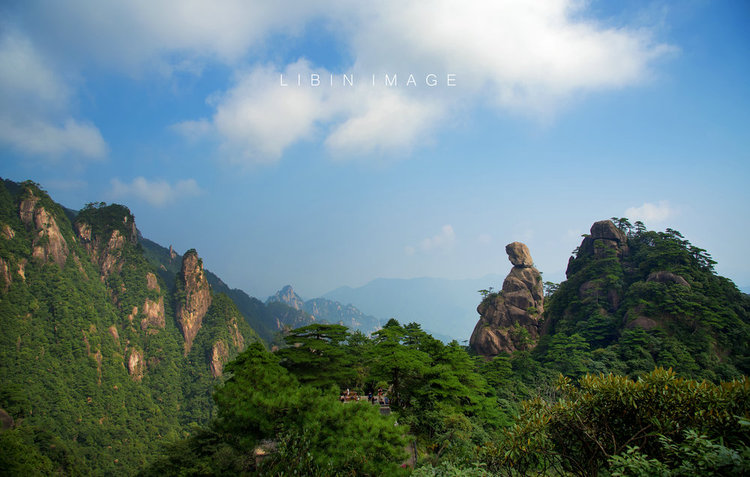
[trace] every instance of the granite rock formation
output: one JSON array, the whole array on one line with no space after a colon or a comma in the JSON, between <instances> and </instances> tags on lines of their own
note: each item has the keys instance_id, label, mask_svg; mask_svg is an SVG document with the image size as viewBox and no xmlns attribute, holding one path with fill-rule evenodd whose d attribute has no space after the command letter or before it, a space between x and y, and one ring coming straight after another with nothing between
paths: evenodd
<instances>
[{"instance_id":1,"label":"granite rock formation","mask_svg":"<svg viewBox=\"0 0 750 477\"><path fill-rule=\"evenodd\" d=\"M64 267L69 251L68 243L63 236L54 215L47 210L43 205L39 204L40 200L31 189L27 189L27 195L21 202L19 206L19 215L22 221L33 234L32 251L32 256L37 259L56 263L61 269Z\"/></svg>"},{"instance_id":2,"label":"granite rock formation","mask_svg":"<svg viewBox=\"0 0 750 477\"><path fill-rule=\"evenodd\" d=\"M185 340L185 356L190 351L193 341L201 327L202 321L212 302L211 290L204 272L202 261L195 250L189 250L184 254L179 284L185 296L178 299L176 313L176 317Z\"/></svg>"},{"instance_id":3,"label":"granite rock formation","mask_svg":"<svg viewBox=\"0 0 750 477\"><path fill-rule=\"evenodd\" d=\"M504 281L501 292L494 294L489 294L477 308L480 318L471 336L470 347L480 355L490 357L503 353L510 353L517 350L525 350L533 348L537 342L544 301L542 280L539 271L535 268L528 248L524 243L514 242L506 246L506 251L513 267Z\"/></svg>"}]
</instances>

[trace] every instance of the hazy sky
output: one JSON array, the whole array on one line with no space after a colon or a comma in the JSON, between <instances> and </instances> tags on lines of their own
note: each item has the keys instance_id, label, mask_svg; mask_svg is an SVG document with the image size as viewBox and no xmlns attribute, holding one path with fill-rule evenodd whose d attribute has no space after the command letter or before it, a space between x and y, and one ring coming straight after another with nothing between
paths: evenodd
<instances>
[{"instance_id":1,"label":"hazy sky","mask_svg":"<svg viewBox=\"0 0 750 477\"><path fill-rule=\"evenodd\" d=\"M750 4L746 1L410 1L280 0L103 2L93 1L5 1L0 8L0 175L15 180L34 179L65 205L74 209L94 200L129 205L144 236L182 252L196 247L206 266L231 285L263 298L288 283L308 299L342 285L359 286L376 277L475 277L509 271L504 244L525 241L545 279L561 281L570 254L594 221L620 215L642 220L652 229L674 228L715 257L718 271L742 286L750 285L750 191Z\"/></svg>"}]
</instances>

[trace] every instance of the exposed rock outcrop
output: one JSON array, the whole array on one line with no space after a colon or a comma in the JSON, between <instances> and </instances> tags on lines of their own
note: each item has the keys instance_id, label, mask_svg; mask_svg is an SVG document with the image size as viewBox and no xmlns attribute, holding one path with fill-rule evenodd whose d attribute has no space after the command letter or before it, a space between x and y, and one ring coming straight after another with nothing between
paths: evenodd
<instances>
[{"instance_id":1,"label":"exposed rock outcrop","mask_svg":"<svg viewBox=\"0 0 750 477\"><path fill-rule=\"evenodd\" d=\"M143 309L143 313L145 316L141 321L141 330L153 329L153 332L158 332L158 329L165 329L164 297L160 296L158 301L153 301L147 298L145 300Z\"/></svg>"},{"instance_id":2,"label":"exposed rock outcrop","mask_svg":"<svg viewBox=\"0 0 750 477\"><path fill-rule=\"evenodd\" d=\"M0 408L0 430L4 431L5 430L12 428L15 424L13 419L4 409Z\"/></svg>"},{"instance_id":3,"label":"exposed rock outcrop","mask_svg":"<svg viewBox=\"0 0 750 477\"><path fill-rule=\"evenodd\" d=\"M627 236L610 220L602 220L594 223L590 230L590 234L584 238L579 248L579 255L593 255L598 258L602 258L608 255L610 250L614 250L616 257L621 258L627 255L629 251L627 243ZM571 256L566 274L569 278L571 270L571 262L575 259Z\"/></svg>"},{"instance_id":4,"label":"exposed rock outcrop","mask_svg":"<svg viewBox=\"0 0 750 477\"><path fill-rule=\"evenodd\" d=\"M5 239L10 240L12 240L15 236L15 232L9 225L5 224L3 227L2 231L2 235Z\"/></svg>"},{"instance_id":5,"label":"exposed rock outcrop","mask_svg":"<svg viewBox=\"0 0 750 477\"><path fill-rule=\"evenodd\" d=\"M232 317L229 327L232 338L232 342L235 348L241 351L245 349L245 339L239 329L237 322L237 318Z\"/></svg>"},{"instance_id":6,"label":"exposed rock outcrop","mask_svg":"<svg viewBox=\"0 0 750 477\"><path fill-rule=\"evenodd\" d=\"M150 272L146 274L147 288L150 290L155 290L159 293L160 289L155 273Z\"/></svg>"},{"instance_id":7,"label":"exposed rock outcrop","mask_svg":"<svg viewBox=\"0 0 750 477\"><path fill-rule=\"evenodd\" d=\"M658 272L653 272L647 277L646 282L656 282L668 284L675 284L684 286L690 288L690 284L681 276L670 272L664 271L656 271Z\"/></svg>"},{"instance_id":8,"label":"exposed rock outcrop","mask_svg":"<svg viewBox=\"0 0 750 477\"><path fill-rule=\"evenodd\" d=\"M480 318L470 339L470 347L478 353L486 357L496 356L501 353L510 353L517 350L526 350L535 347L539 334L539 321L543 312L543 287L540 273L534 266L527 246L519 241L506 245L506 251L513 267L504 282L501 292L488 295L477 308Z\"/></svg>"},{"instance_id":9,"label":"exposed rock outcrop","mask_svg":"<svg viewBox=\"0 0 750 477\"><path fill-rule=\"evenodd\" d=\"M210 369L213 377L218 377L222 375L224 365L228 359L229 351L227 346L222 339L213 344L210 365Z\"/></svg>"},{"instance_id":10,"label":"exposed rock outcrop","mask_svg":"<svg viewBox=\"0 0 750 477\"><path fill-rule=\"evenodd\" d=\"M98 266L101 280L105 281L110 275L120 273L125 263L124 251L126 244L137 245L138 237L136 226L133 216L125 206L114 205L85 209L81 212L74 226L78 239L90 255L92 262ZM114 299L119 294L119 290L112 290Z\"/></svg>"},{"instance_id":11,"label":"exposed rock outcrop","mask_svg":"<svg viewBox=\"0 0 750 477\"><path fill-rule=\"evenodd\" d=\"M178 284L182 289L184 296L178 299L176 317L185 340L185 355L190 351L194 339L201 327L203 318L211 304L211 290L204 272L202 261L195 250L188 250L184 256Z\"/></svg>"},{"instance_id":12,"label":"exposed rock outcrop","mask_svg":"<svg viewBox=\"0 0 750 477\"><path fill-rule=\"evenodd\" d=\"M12 282L12 276L11 278L10 268L5 260L0 257L0 282L1 280L0 287L4 292L8 291Z\"/></svg>"},{"instance_id":13,"label":"exposed rock outcrop","mask_svg":"<svg viewBox=\"0 0 750 477\"><path fill-rule=\"evenodd\" d=\"M128 371L131 377L135 381L139 381L143 378L144 368L143 353L139 350L132 348L130 352L128 359L127 364Z\"/></svg>"},{"instance_id":14,"label":"exposed rock outcrop","mask_svg":"<svg viewBox=\"0 0 750 477\"><path fill-rule=\"evenodd\" d=\"M39 199L30 189L26 198L22 200L19 206L19 216L28 229L33 232L32 255L35 259L54 262L62 269L66 262L69 251L68 243L63 236L53 214L51 214L44 206L38 206Z\"/></svg>"}]
</instances>

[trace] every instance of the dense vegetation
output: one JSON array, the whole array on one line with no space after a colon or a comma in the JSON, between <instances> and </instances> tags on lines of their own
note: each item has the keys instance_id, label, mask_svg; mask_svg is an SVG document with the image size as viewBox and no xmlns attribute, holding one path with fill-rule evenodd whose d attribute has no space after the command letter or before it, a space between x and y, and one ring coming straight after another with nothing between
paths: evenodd
<instances>
[{"instance_id":1,"label":"dense vegetation","mask_svg":"<svg viewBox=\"0 0 750 477\"><path fill-rule=\"evenodd\" d=\"M446 345L427 334L415 323L404 326L392 320L370 339L359 332L351 334L341 325L312 325L294 330L286 337L287 347L273 354L253 345L227 368L234 374L215 394L219 415L210 426L199 430L191 438L172 447L167 457L153 466L146 474L192 474L208 469L214 474L259 472L268 475L296 471L303 475L395 475L407 457L405 446L409 441L418 441L417 447L427 446L435 457L468 465L476 456L476 449L489 442L489 438L510 421L501 411L486 380L476 371L477 361L455 342ZM379 407L365 401L340 403L339 391L348 388L362 395L384 389L398 422L392 416L380 416ZM246 458L266 440L274 440L279 449L260 463Z\"/></svg>"},{"instance_id":2,"label":"dense vegetation","mask_svg":"<svg viewBox=\"0 0 750 477\"><path fill-rule=\"evenodd\" d=\"M747 378L720 384L679 378L672 370L657 369L636 380L620 375L586 375L577 382L560 375L545 389L535 388L535 398L517 403L497 399L511 389L534 385L511 371L516 359L529 362L529 357L486 361L470 355L455 342L446 345L427 334L415 323L403 326L392 320L370 339L336 325L313 325L295 330L287 336L288 347L272 354L255 345L228 367L235 374L214 394L219 416L207 427L196 429L192 437L171 446L166 456L146 471L146 475L238 474L283 475L395 475L406 458L404 443L411 442L421 454L414 475L597 475L605 471L615 475L739 475L750 470L750 382ZM392 414L397 418L398 428L390 417L380 416L368 401L339 403L339 391L350 387L364 394L386 388ZM251 459L257 449L274 449L265 459Z\"/></svg>"},{"instance_id":3,"label":"dense vegetation","mask_svg":"<svg viewBox=\"0 0 750 477\"><path fill-rule=\"evenodd\" d=\"M626 245L586 250L586 238L569 264L568 277L546 301L547 333L533 353L543 361L555 363L558 370L566 375L579 376L587 372L611 372L636 376L650 371L659 366L674 369L682 375L712 381L733 379L750 373L750 298L740 292L730 280L716 275L713 268L714 262L706 251L691 244L678 232L668 228L665 232L648 231L639 221L633 227L626 218L614 219L627 239Z\"/></svg>"},{"instance_id":4,"label":"dense vegetation","mask_svg":"<svg viewBox=\"0 0 750 477\"><path fill-rule=\"evenodd\" d=\"M139 237L129 210L121 205L90 204L78 213L63 209L35 184L5 182L0 187L0 473L14 475L217 475L529 475L739 475L749 472L750 418L750 300L729 281L715 274L711 257L675 231L655 232L616 218L624 240L598 243L586 238L569 263L567 281L549 285L540 339L534 349L486 358L474 355L454 341L445 345L415 323L403 324L393 319L370 337L338 325L314 324L277 334L278 324L308 322L303 314L281 303L266 304L226 285L208 272L212 300L189 352L174 310L187 296L180 274L181 256ZM362 395L382 389L390 407L339 400L345 388ZM273 354L261 343L259 335L281 347Z\"/></svg>"},{"instance_id":5,"label":"dense vegetation","mask_svg":"<svg viewBox=\"0 0 750 477\"><path fill-rule=\"evenodd\" d=\"M77 237L71 216L33 183L16 184L7 182L0 185L0 381L0 406L14 423L0 434L0 469L12 475L65 474L129 475L153 460L165 442L184 437L191 423L206 423L211 419L213 386L221 381L210 373L210 346L221 338L228 342L230 359L238 353L227 334L227 325L234 318L247 344L257 339L229 298L216 293L192 352L183 356L182 336L174 317L174 290L156 275L157 270L144 256L142 248L132 235L135 230L129 210L120 205L91 204L74 217L75 225L85 224L92 231L88 239ZM56 240L53 221L65 243L62 247L67 253L61 266L45 255ZM29 211L30 222L22 221L19 211L25 200ZM148 303L163 310L148 316L145 309ZM44 209L48 222L37 223ZM123 240L112 240L115 230Z\"/></svg>"}]
</instances>

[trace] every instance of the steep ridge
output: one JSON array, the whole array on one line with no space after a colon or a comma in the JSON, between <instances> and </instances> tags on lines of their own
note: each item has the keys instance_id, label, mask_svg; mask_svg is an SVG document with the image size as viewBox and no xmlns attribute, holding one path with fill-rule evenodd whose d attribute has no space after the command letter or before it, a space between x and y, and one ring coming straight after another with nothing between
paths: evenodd
<instances>
[{"instance_id":1,"label":"steep ridge","mask_svg":"<svg viewBox=\"0 0 750 477\"><path fill-rule=\"evenodd\" d=\"M208 421L212 409L211 392L221 376L224 364L252 342L259 339L227 296L212 294L206 283L190 308L201 313L200 326L184 327L174 313L175 308L185 309L186 301L177 299L159 271L145 258L132 213L123 205L90 204L76 215L64 210L33 182L17 184L7 181L0 183L0 323L0 406L14 423L12 431L23 437L19 452L47 460L53 468L84 468L96 474L129 474L158 453L165 437L183 434L189 424ZM190 288L189 263L184 274L172 282L182 282L182 290ZM53 447L37 444L53 438ZM195 253L193 263L200 261Z\"/></svg>"}]
</instances>

